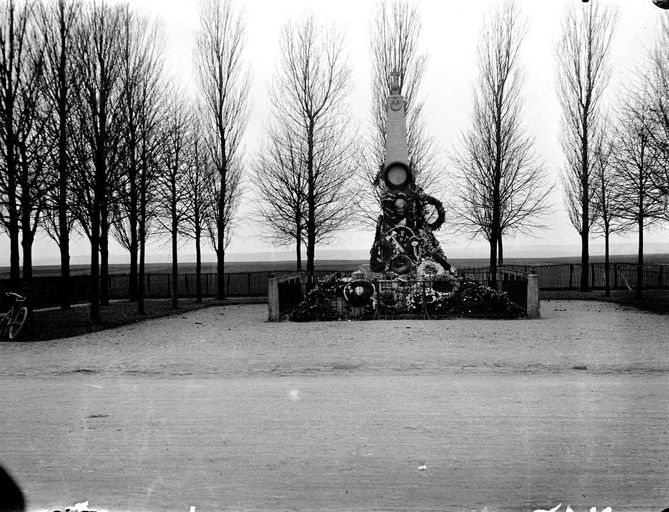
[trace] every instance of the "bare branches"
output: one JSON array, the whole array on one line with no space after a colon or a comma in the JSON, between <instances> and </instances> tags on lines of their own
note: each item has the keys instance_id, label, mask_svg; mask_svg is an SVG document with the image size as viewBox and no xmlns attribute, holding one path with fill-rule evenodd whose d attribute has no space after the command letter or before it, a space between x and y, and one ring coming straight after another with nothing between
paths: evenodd
<instances>
[{"instance_id":1,"label":"bare branches","mask_svg":"<svg viewBox=\"0 0 669 512\"><path fill-rule=\"evenodd\" d=\"M592 206L595 183L593 155L596 150L595 143L602 128L601 100L609 78L608 58L616 17L616 12L596 1L581 5L572 4L563 19L562 36L557 47L558 78L557 89L563 111L563 137L562 142L566 163L563 179L565 190L565 202L572 224L581 236L582 244L581 264L584 270L581 276L581 289L585 291L589 288L587 266L589 258L588 241L589 231L595 220L596 211Z\"/></svg>"},{"instance_id":2,"label":"bare branches","mask_svg":"<svg viewBox=\"0 0 669 512\"><path fill-rule=\"evenodd\" d=\"M342 35L332 28L319 26L313 17L306 17L298 23L289 23L284 26L280 41L281 55L278 72L271 85L272 119L267 131L267 140L254 164L257 191L262 199L258 214L269 226L272 240L281 244L296 243L298 269L301 265L301 246L304 241L307 247L307 273L313 274L316 243L326 242L350 220L355 196L348 184L355 171L352 158L354 147L349 131L349 118L345 110L345 100L349 90L350 71L345 58Z\"/></svg>"},{"instance_id":3,"label":"bare branches","mask_svg":"<svg viewBox=\"0 0 669 512\"><path fill-rule=\"evenodd\" d=\"M243 60L243 49L245 37L245 28L242 16L234 11L231 0L200 0L200 28L196 35L195 61L200 90L202 110L202 124L209 151L209 157L218 172L218 183L212 185L218 201L215 210L217 216L215 228L210 223L209 230L218 258L218 298L224 298L223 276L224 270L224 253L230 239L229 231L239 200L239 187L242 171L241 157L239 150L242 136L246 127L248 115L248 89L249 75Z\"/></svg>"},{"instance_id":4,"label":"bare branches","mask_svg":"<svg viewBox=\"0 0 669 512\"><path fill-rule=\"evenodd\" d=\"M565 180L569 205L573 205L570 215L572 222L579 233L586 232L595 220L593 215L584 216L582 201L590 197L592 188L590 176L593 168L590 161L594 149L589 142L599 138L599 132L602 128L600 109L601 98L609 80L608 57L616 14L612 10L593 2L585 6L573 6L567 11L562 28L562 36L557 49L557 59L560 72L557 87L563 111L564 132L563 139L563 148L567 162Z\"/></svg>"},{"instance_id":5,"label":"bare branches","mask_svg":"<svg viewBox=\"0 0 669 512\"><path fill-rule=\"evenodd\" d=\"M91 243L91 318L94 322L99 320L99 301L106 302L108 298L107 291L108 244L111 221L113 195L118 171L121 106L120 91L122 48L118 34L122 32L122 9L104 4L94 4L85 9L77 34L76 46L77 71L80 79L79 96L77 100L78 129L84 141L79 146L82 151L78 173L82 187L89 196L78 202L79 207L78 218L85 227Z\"/></svg>"},{"instance_id":6,"label":"bare branches","mask_svg":"<svg viewBox=\"0 0 669 512\"><path fill-rule=\"evenodd\" d=\"M2 153L2 167L4 172L0 173L0 221L10 237L10 278L17 281L19 277L19 234L21 229L28 238L24 244L24 273L27 269L30 278L30 249L42 205L40 196L44 190L33 181L42 180L45 174L41 152L45 148L39 139L42 135L39 112L43 74L43 47L38 39L34 15L34 3L5 0L0 5L0 149ZM26 255L29 264L26 269Z\"/></svg>"},{"instance_id":7,"label":"bare branches","mask_svg":"<svg viewBox=\"0 0 669 512\"><path fill-rule=\"evenodd\" d=\"M646 98L652 119L653 126L651 131L652 143L660 153L659 163L661 168L655 178L655 185L661 192L665 207L663 214L663 220L669 220L669 56L665 50L669 44L669 20L663 18L660 32L650 53L649 68L644 78Z\"/></svg>"},{"instance_id":8,"label":"bare branches","mask_svg":"<svg viewBox=\"0 0 669 512\"><path fill-rule=\"evenodd\" d=\"M652 112L645 97L640 94L632 94L622 106L615 138L615 149L612 153L612 163L616 172L617 189L616 202L617 216L629 227L640 229L659 220L665 211L661 188L657 186L657 177L661 170L660 164L661 152L653 142L652 134L653 126Z\"/></svg>"},{"instance_id":9,"label":"bare branches","mask_svg":"<svg viewBox=\"0 0 669 512\"><path fill-rule=\"evenodd\" d=\"M501 256L497 253L503 234L519 231L528 232L541 227L537 220L547 209L546 198L548 191L545 187L546 170L534 151L534 141L525 132L522 125L522 100L521 96L522 76L519 61L519 52L526 29L515 3L508 0L485 25L482 31L478 52L479 75L474 103L472 127L463 137L464 148L456 159L459 205L455 207L455 224L460 230L468 231L474 236L483 236L489 241L491 249L491 267L495 267Z\"/></svg>"},{"instance_id":10,"label":"bare branches","mask_svg":"<svg viewBox=\"0 0 669 512\"><path fill-rule=\"evenodd\" d=\"M263 226L263 232L269 241L279 246L284 245L297 244L297 268L301 271L301 246L306 237L306 219L307 175L303 157L303 148L299 145L290 128L279 123L268 129L265 142L253 163L254 183L261 201L258 206L259 219Z\"/></svg>"}]
</instances>

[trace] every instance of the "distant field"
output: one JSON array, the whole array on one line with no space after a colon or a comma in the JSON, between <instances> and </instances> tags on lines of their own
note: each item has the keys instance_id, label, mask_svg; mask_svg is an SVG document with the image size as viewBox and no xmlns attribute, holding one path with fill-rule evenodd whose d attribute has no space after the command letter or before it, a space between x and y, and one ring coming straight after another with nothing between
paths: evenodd
<instances>
[{"instance_id":1,"label":"distant field","mask_svg":"<svg viewBox=\"0 0 669 512\"><path fill-rule=\"evenodd\" d=\"M263 271L295 270L295 261L252 261L242 262L232 261L225 264L225 271L229 273ZM546 258L507 258L504 263L516 265L538 265L580 263L580 257L572 257ZM364 260L317 260L315 264L317 269L334 270L355 270L361 265L368 262ZM488 260L484 258L474 258L468 259L454 258L449 261L457 268L484 267L488 265ZM146 267L146 273L158 274L171 273L171 267L170 263L149 263ZM36 266L34 272L36 276L58 275L60 270L58 265ZM645 257L645 264L669 264L669 252L660 254L652 254ZM624 263L636 263L636 255L611 255L611 262ZM110 274L128 274L128 265L115 264L110 266ZM179 264L179 273L195 273L195 264L190 262ZM88 274L89 265L74 265L71 270L73 275ZM207 262L202 265L202 273L216 273L216 262ZM604 256L591 256L590 263L600 263L604 261ZM8 267L0 267L0 278L6 278L9 271Z\"/></svg>"}]
</instances>

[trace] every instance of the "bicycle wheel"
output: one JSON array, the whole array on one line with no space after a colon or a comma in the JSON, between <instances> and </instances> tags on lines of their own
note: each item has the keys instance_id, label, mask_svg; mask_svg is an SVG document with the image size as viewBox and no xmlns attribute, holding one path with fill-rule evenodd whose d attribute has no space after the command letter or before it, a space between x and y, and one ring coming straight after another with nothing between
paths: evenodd
<instances>
[{"instance_id":1,"label":"bicycle wheel","mask_svg":"<svg viewBox=\"0 0 669 512\"><path fill-rule=\"evenodd\" d=\"M4 339L7 335L8 325L12 317L12 310L10 309L2 318L2 320L0 320L0 339Z\"/></svg>"},{"instance_id":2,"label":"bicycle wheel","mask_svg":"<svg viewBox=\"0 0 669 512\"><path fill-rule=\"evenodd\" d=\"M8 336L10 340L16 339L24 325L26 321L28 314L27 307L23 306L25 307L21 307L15 319L9 323L9 334Z\"/></svg>"}]
</instances>

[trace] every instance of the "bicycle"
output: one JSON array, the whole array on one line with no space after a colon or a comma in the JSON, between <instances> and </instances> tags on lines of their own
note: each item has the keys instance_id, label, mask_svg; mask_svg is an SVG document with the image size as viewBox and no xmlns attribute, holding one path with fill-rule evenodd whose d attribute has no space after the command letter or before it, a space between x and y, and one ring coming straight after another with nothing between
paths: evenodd
<instances>
[{"instance_id":1,"label":"bicycle","mask_svg":"<svg viewBox=\"0 0 669 512\"><path fill-rule=\"evenodd\" d=\"M4 339L6 337L10 340L16 339L19 335L26 322L28 315L28 309L25 304L27 297L13 292L6 292L4 296L13 300L10 310L5 315L0 322L0 338Z\"/></svg>"}]
</instances>

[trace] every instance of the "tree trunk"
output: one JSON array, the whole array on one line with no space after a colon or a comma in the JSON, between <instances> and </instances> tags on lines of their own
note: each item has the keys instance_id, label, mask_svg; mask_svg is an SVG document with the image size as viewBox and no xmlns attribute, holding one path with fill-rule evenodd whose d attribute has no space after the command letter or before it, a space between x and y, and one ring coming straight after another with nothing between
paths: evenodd
<instances>
[{"instance_id":1,"label":"tree trunk","mask_svg":"<svg viewBox=\"0 0 669 512\"><path fill-rule=\"evenodd\" d=\"M608 227L604 230L605 240L605 296L609 297L611 295L610 288L610 262L609 241L610 235Z\"/></svg>"},{"instance_id":2,"label":"tree trunk","mask_svg":"<svg viewBox=\"0 0 669 512\"><path fill-rule=\"evenodd\" d=\"M227 162L225 148L225 138L221 133L221 155L222 167L220 171L220 177L221 181L219 202L218 207L217 232L217 240L218 246L216 251L217 259L217 299L222 300L226 298L224 267L225 261L225 215L226 197L227 189L226 185L227 171Z\"/></svg>"},{"instance_id":3,"label":"tree trunk","mask_svg":"<svg viewBox=\"0 0 669 512\"><path fill-rule=\"evenodd\" d=\"M31 214L35 205L34 200L31 196L32 191L29 182L28 156L25 146L20 147L22 161L21 168L21 173L19 181L21 192L20 200L21 222L21 234L22 238L21 242L23 254L23 284L23 288L27 294L31 294L33 272L32 265L32 248L34 237L32 230Z\"/></svg>"},{"instance_id":4,"label":"tree trunk","mask_svg":"<svg viewBox=\"0 0 669 512\"><path fill-rule=\"evenodd\" d=\"M19 216L16 193L17 193L18 164L15 152L16 150L14 130L14 93L3 90L5 111L3 120L5 124L5 136L3 141L5 146L7 183L7 205L8 227L10 242L10 284L11 288L18 287L20 279L20 239Z\"/></svg>"},{"instance_id":5,"label":"tree trunk","mask_svg":"<svg viewBox=\"0 0 669 512\"><path fill-rule=\"evenodd\" d=\"M217 259L217 299L222 300L226 298L225 287L224 264L224 251L222 248L216 251Z\"/></svg>"},{"instance_id":6,"label":"tree trunk","mask_svg":"<svg viewBox=\"0 0 669 512\"><path fill-rule=\"evenodd\" d=\"M109 224L106 203L106 198L104 199L105 205L101 211L100 234L100 305L109 305Z\"/></svg>"},{"instance_id":7,"label":"tree trunk","mask_svg":"<svg viewBox=\"0 0 669 512\"><path fill-rule=\"evenodd\" d=\"M498 263L500 266L504 264L503 248L502 235L500 234L498 238L498 253L497 255L498 259Z\"/></svg>"},{"instance_id":8,"label":"tree trunk","mask_svg":"<svg viewBox=\"0 0 669 512\"><path fill-rule=\"evenodd\" d=\"M94 198L93 212L91 222L91 241L90 239L91 251L90 278L89 288L90 310L90 318L91 322L95 323L99 322L100 318L99 289L99 282L100 278L99 267L99 251L100 241L99 232L100 228L99 223L99 200L97 191Z\"/></svg>"},{"instance_id":9,"label":"tree trunk","mask_svg":"<svg viewBox=\"0 0 669 512\"><path fill-rule=\"evenodd\" d=\"M302 264L301 237L298 237L296 241L296 269L297 273L302 271Z\"/></svg>"},{"instance_id":10,"label":"tree trunk","mask_svg":"<svg viewBox=\"0 0 669 512\"><path fill-rule=\"evenodd\" d=\"M65 225L62 224L61 212L59 210L59 246L61 262L60 289L60 306L61 310L69 310L71 307L71 300L70 296L71 292L70 277L69 235L69 231L67 227L67 219L65 219Z\"/></svg>"},{"instance_id":11,"label":"tree trunk","mask_svg":"<svg viewBox=\"0 0 669 512\"><path fill-rule=\"evenodd\" d=\"M307 140L307 170L308 174L307 177L308 181L307 186L307 206L308 210L307 221L307 265L306 269L308 286L313 286L314 282L315 264L315 234L316 230L315 213L315 201L314 152L314 127L312 122L309 126Z\"/></svg>"},{"instance_id":12,"label":"tree trunk","mask_svg":"<svg viewBox=\"0 0 669 512\"><path fill-rule=\"evenodd\" d=\"M144 286L145 280L145 259L146 227L147 189L148 186L147 179L147 163L146 146L142 147L142 164L139 188L138 193L138 227L139 261L137 288L137 313L141 315L145 314L145 300L144 302L145 292Z\"/></svg>"},{"instance_id":13,"label":"tree trunk","mask_svg":"<svg viewBox=\"0 0 669 512\"><path fill-rule=\"evenodd\" d=\"M172 255L172 288L171 292L172 306L174 309L178 309L178 265L177 242L177 219L173 209L172 220L172 231L171 235Z\"/></svg>"},{"instance_id":14,"label":"tree trunk","mask_svg":"<svg viewBox=\"0 0 669 512\"><path fill-rule=\"evenodd\" d=\"M138 292L137 288L138 284L137 270L139 245L138 236L138 209L137 174L136 164L133 157L131 159L129 176L130 186L129 225L130 234L129 253L130 258L129 279L129 297L130 301L136 301Z\"/></svg>"},{"instance_id":15,"label":"tree trunk","mask_svg":"<svg viewBox=\"0 0 669 512\"><path fill-rule=\"evenodd\" d=\"M199 228L195 228L195 237L196 259L196 303L202 303L202 297L201 274L201 236Z\"/></svg>"},{"instance_id":16,"label":"tree trunk","mask_svg":"<svg viewBox=\"0 0 669 512\"><path fill-rule=\"evenodd\" d=\"M7 147L7 151L8 199L9 234L10 242L10 282L12 287L17 287L20 279L20 238L19 215L16 197L17 186L16 175L16 165L12 154L14 149Z\"/></svg>"},{"instance_id":17,"label":"tree trunk","mask_svg":"<svg viewBox=\"0 0 669 512\"><path fill-rule=\"evenodd\" d=\"M58 215L58 235L61 266L60 285L60 310L69 310L71 305L70 292L70 270L68 208L68 177L67 132L68 98L68 83L66 73L67 64L65 15L64 11L65 3L59 4L60 50L58 69L58 88L60 92L58 96L57 105L59 122L58 147L58 162L57 166L58 178L58 199L57 203Z\"/></svg>"},{"instance_id":18,"label":"tree trunk","mask_svg":"<svg viewBox=\"0 0 669 512\"><path fill-rule=\"evenodd\" d=\"M129 287L128 289L130 301L136 301L138 293L138 256L139 246L138 242L137 229L131 226L130 258L129 279Z\"/></svg>"},{"instance_id":19,"label":"tree trunk","mask_svg":"<svg viewBox=\"0 0 669 512\"><path fill-rule=\"evenodd\" d=\"M32 256L33 234L30 228L30 220L29 215L24 215L22 230L22 244L21 242L23 253L23 289L30 295L32 287L33 270L32 265Z\"/></svg>"},{"instance_id":20,"label":"tree trunk","mask_svg":"<svg viewBox=\"0 0 669 512\"><path fill-rule=\"evenodd\" d=\"M145 237L142 233L144 230L142 221L140 221L139 261L138 270L137 295L137 313L141 315L145 315L145 291L144 287L145 277Z\"/></svg>"},{"instance_id":21,"label":"tree trunk","mask_svg":"<svg viewBox=\"0 0 669 512\"><path fill-rule=\"evenodd\" d=\"M497 280L497 251L498 243L496 234L494 234L489 241L490 249L490 257L489 264L490 270L489 274L488 285L493 288L496 288Z\"/></svg>"},{"instance_id":22,"label":"tree trunk","mask_svg":"<svg viewBox=\"0 0 669 512\"><path fill-rule=\"evenodd\" d=\"M643 239L644 219L642 214L640 213L638 223L639 223L638 242L638 251L636 279L637 279L636 292L636 299L642 299L643 281L644 274L643 269L643 261L644 257L643 252Z\"/></svg>"},{"instance_id":23,"label":"tree trunk","mask_svg":"<svg viewBox=\"0 0 669 512\"><path fill-rule=\"evenodd\" d=\"M586 292L590 290L589 285L589 208L590 204L589 191L589 178L588 143L588 123L586 118L583 123L583 128L584 138L581 149L582 153L581 178L582 195L581 198L582 213L581 238L581 272L580 291Z\"/></svg>"}]
</instances>

